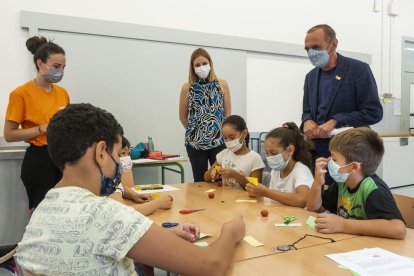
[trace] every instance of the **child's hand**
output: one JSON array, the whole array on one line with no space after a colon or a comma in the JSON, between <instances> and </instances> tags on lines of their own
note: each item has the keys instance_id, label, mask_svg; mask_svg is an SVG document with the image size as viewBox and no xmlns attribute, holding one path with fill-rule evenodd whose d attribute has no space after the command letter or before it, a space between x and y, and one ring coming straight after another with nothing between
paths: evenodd
<instances>
[{"instance_id":1,"label":"child's hand","mask_svg":"<svg viewBox=\"0 0 414 276\"><path fill-rule=\"evenodd\" d=\"M322 186L324 183L325 185L325 175L327 172L327 165L329 160L330 159L321 157L322 158L318 158L315 163L315 170L314 183L316 183Z\"/></svg>"},{"instance_id":2,"label":"child's hand","mask_svg":"<svg viewBox=\"0 0 414 276\"><path fill-rule=\"evenodd\" d=\"M194 242L199 238L200 234L200 230L198 226L193 224L185 223L183 224L179 224L177 227L171 228L173 233L178 236L190 242Z\"/></svg>"},{"instance_id":3,"label":"child's hand","mask_svg":"<svg viewBox=\"0 0 414 276\"><path fill-rule=\"evenodd\" d=\"M343 232L345 220L346 219L335 214L329 214L323 213L318 215L315 221L316 225L316 228L318 232L326 234L334 233Z\"/></svg>"},{"instance_id":4,"label":"child's hand","mask_svg":"<svg viewBox=\"0 0 414 276\"><path fill-rule=\"evenodd\" d=\"M139 203L144 203L152 200L152 199L151 195L145 194L139 194L134 192L132 195L132 198L131 198L134 202Z\"/></svg>"},{"instance_id":5,"label":"child's hand","mask_svg":"<svg viewBox=\"0 0 414 276\"><path fill-rule=\"evenodd\" d=\"M231 234L231 238L232 236L235 240L235 242L241 241L244 237L246 232L245 225L245 224L241 215L236 215L232 220L227 222L222 225L222 233L228 230Z\"/></svg>"},{"instance_id":6,"label":"child's hand","mask_svg":"<svg viewBox=\"0 0 414 276\"><path fill-rule=\"evenodd\" d=\"M217 170L216 170L214 167L211 171L210 175L213 181L217 179L216 178L218 174Z\"/></svg>"},{"instance_id":7,"label":"child's hand","mask_svg":"<svg viewBox=\"0 0 414 276\"><path fill-rule=\"evenodd\" d=\"M256 184L258 185L252 185L254 184L247 183L246 185L246 189L249 195L249 196L257 198L258 197L262 197L264 196L267 189L267 187L260 183Z\"/></svg>"},{"instance_id":8,"label":"child's hand","mask_svg":"<svg viewBox=\"0 0 414 276\"><path fill-rule=\"evenodd\" d=\"M235 174L239 173L235 170L230 168L222 168L220 171L220 175L224 178L235 178Z\"/></svg>"},{"instance_id":9,"label":"child's hand","mask_svg":"<svg viewBox=\"0 0 414 276\"><path fill-rule=\"evenodd\" d=\"M156 200L159 204L159 209L164 209L162 210L170 209L173 203L172 198L171 196L167 195L162 195L157 199Z\"/></svg>"}]
</instances>

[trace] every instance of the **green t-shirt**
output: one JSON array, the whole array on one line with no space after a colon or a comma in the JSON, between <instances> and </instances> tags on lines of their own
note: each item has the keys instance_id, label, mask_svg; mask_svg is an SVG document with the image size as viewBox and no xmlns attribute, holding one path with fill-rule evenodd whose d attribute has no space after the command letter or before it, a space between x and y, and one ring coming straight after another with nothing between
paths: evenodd
<instances>
[{"instance_id":1,"label":"green t-shirt","mask_svg":"<svg viewBox=\"0 0 414 276\"><path fill-rule=\"evenodd\" d=\"M367 177L361 182L357 191L352 193L348 190L348 186L344 183L338 183L338 191L337 214L345 218L362 219L366 220L367 216L365 210L366 202L367 198L374 190L379 189L377 185L371 177Z\"/></svg>"},{"instance_id":2,"label":"green t-shirt","mask_svg":"<svg viewBox=\"0 0 414 276\"><path fill-rule=\"evenodd\" d=\"M352 190L347 187L346 183L332 183L327 190L322 192L322 206L330 212L349 219L398 219L403 220L403 219L389 188L385 182L376 175L375 174L362 180L358 186Z\"/></svg>"}]
</instances>

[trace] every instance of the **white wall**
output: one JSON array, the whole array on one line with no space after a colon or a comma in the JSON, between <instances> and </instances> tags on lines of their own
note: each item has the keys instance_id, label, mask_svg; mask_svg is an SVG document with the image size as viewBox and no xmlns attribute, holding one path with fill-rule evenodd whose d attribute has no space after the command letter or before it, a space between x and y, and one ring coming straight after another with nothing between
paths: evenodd
<instances>
[{"instance_id":1,"label":"white wall","mask_svg":"<svg viewBox=\"0 0 414 276\"><path fill-rule=\"evenodd\" d=\"M380 88L380 93L391 90L397 98L400 94L401 36L414 36L413 22L414 0L395 0L400 14L391 20L387 13L387 5L391 0L378 0L380 12L374 13L373 8L374 0L296 0L284 1L264 0L258 1L236 0L197 2L191 0L169 1L155 0L151 1L133 0L110 1L106 0L82 0L63 1L41 0L1 0L0 5L0 36L2 38L0 56L1 63L0 72L1 77L0 88L0 113L5 114L9 94L12 89L35 76L33 66L30 62L30 56L24 45L28 35L19 25L19 11L25 10L133 23L147 25L239 36L302 44L307 28L319 23L328 23L336 29L339 42L339 51L344 50L371 54L373 59L371 66ZM288 120L299 122L300 118L302 88L305 73L310 67L306 59L283 57L271 57L264 55L250 54L247 64L248 103L247 107L249 128L254 131L266 130ZM271 97L276 89L295 94L296 101L287 102ZM389 56L390 34L391 36L391 68L389 64ZM85 61L85 65L93 69L93 65ZM237 97L237 91L233 91L233 97ZM0 128L3 129L3 120L0 121ZM71 70L69 59L67 69Z\"/></svg>"}]
</instances>

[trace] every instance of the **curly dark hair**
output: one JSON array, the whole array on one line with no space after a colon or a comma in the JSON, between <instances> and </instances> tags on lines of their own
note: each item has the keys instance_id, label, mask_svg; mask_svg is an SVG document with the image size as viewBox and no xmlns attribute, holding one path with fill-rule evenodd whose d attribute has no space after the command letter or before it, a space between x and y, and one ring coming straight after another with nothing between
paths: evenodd
<instances>
[{"instance_id":1,"label":"curly dark hair","mask_svg":"<svg viewBox=\"0 0 414 276\"><path fill-rule=\"evenodd\" d=\"M123 129L112 114L90 104L71 104L66 107L55 114L50 121L47 130L48 149L52 160L59 169L63 171L66 164L75 164L85 154L86 150L94 144L100 141L104 141L108 151L112 151L114 144L119 142L123 134Z\"/></svg>"},{"instance_id":2,"label":"curly dark hair","mask_svg":"<svg viewBox=\"0 0 414 276\"><path fill-rule=\"evenodd\" d=\"M310 168L312 160L311 151L310 151L312 146L306 139L306 138L299 129L297 125L293 122L288 122L283 124L283 126L272 130L267 134L265 140L270 139L268 138L278 139L280 146L286 149L290 145L294 145L295 149L293 156L294 161L299 161L304 164Z\"/></svg>"}]
</instances>

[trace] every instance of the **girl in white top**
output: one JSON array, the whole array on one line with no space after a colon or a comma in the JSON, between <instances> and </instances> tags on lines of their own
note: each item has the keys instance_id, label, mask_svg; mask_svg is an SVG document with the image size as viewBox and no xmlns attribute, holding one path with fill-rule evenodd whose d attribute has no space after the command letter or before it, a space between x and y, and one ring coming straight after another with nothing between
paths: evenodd
<instances>
[{"instance_id":1,"label":"girl in white top","mask_svg":"<svg viewBox=\"0 0 414 276\"><path fill-rule=\"evenodd\" d=\"M247 184L246 188L250 196L257 197L267 197L280 202L284 204L299 207L305 207L309 191L313 181L313 177L309 168L311 161L310 147L295 123L291 122L269 132L266 137L264 143L267 156L267 161L269 166L272 170L269 188L261 184L255 185Z\"/></svg>"},{"instance_id":2,"label":"girl in white top","mask_svg":"<svg viewBox=\"0 0 414 276\"><path fill-rule=\"evenodd\" d=\"M237 115L230 116L223 122L221 131L224 137L225 143L227 148L220 152L216 157L216 161L204 175L205 181L212 181L216 172L215 169L216 166L221 166L221 168L218 172L222 179L223 185L230 186L241 189L244 189L248 181L246 177L257 177L259 182L261 181L263 169L265 166L261 156L248 148L249 133L245 122L243 118Z\"/></svg>"}]
</instances>

